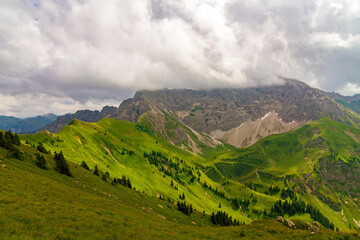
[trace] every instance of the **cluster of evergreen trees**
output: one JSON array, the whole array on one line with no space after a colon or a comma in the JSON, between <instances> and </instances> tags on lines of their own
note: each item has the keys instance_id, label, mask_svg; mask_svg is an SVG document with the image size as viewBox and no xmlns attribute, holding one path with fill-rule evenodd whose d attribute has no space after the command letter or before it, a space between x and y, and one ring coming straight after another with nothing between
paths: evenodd
<instances>
[{"instance_id":1,"label":"cluster of evergreen trees","mask_svg":"<svg viewBox=\"0 0 360 240\"><path fill-rule=\"evenodd\" d=\"M2 147L10 151L10 152L9 156L22 160L23 158L23 156L22 151L21 153L19 149L20 143L20 139L18 135L17 134L13 134L11 130L9 130L5 132L0 131L0 147Z\"/></svg>"},{"instance_id":2,"label":"cluster of evergreen trees","mask_svg":"<svg viewBox=\"0 0 360 240\"><path fill-rule=\"evenodd\" d=\"M193 209L192 204L188 204L190 205L186 204L185 200L184 202L182 202L178 201L177 204L177 209L185 214L189 216L192 212L193 214Z\"/></svg>"},{"instance_id":3,"label":"cluster of evergreen trees","mask_svg":"<svg viewBox=\"0 0 360 240\"><path fill-rule=\"evenodd\" d=\"M180 193L179 196L180 201L181 200L185 200L185 194L183 192L182 196Z\"/></svg>"},{"instance_id":4,"label":"cluster of evergreen trees","mask_svg":"<svg viewBox=\"0 0 360 240\"><path fill-rule=\"evenodd\" d=\"M282 200L278 200L271 209L270 214L270 215L274 217L287 214L287 215L292 216L296 214L305 214L307 209L307 207L306 203L300 200L295 200L291 202L286 200L285 202L282 202Z\"/></svg>"},{"instance_id":5,"label":"cluster of evergreen trees","mask_svg":"<svg viewBox=\"0 0 360 240\"><path fill-rule=\"evenodd\" d=\"M330 220L323 215L318 209L309 204L307 206L306 212L310 214L310 216L313 220L317 221L321 224L326 228L333 230L334 230L334 224L330 222Z\"/></svg>"},{"instance_id":6,"label":"cluster of evergreen trees","mask_svg":"<svg viewBox=\"0 0 360 240\"><path fill-rule=\"evenodd\" d=\"M126 178L125 174L124 176L123 174L122 178L114 178L112 182L113 185L120 184L126 187L131 188L132 188L132 186L130 180L131 179Z\"/></svg>"},{"instance_id":7,"label":"cluster of evergreen trees","mask_svg":"<svg viewBox=\"0 0 360 240\"><path fill-rule=\"evenodd\" d=\"M274 217L281 215L282 216L286 214L290 216L292 216L296 214L303 214L308 213L313 220L317 221L321 224L326 228L333 230L334 230L334 224L330 222L330 220L325 217L318 209L314 207L310 204L307 204L301 200L295 200L291 202L286 200L284 203L282 200L278 200L271 209L270 214L273 218Z\"/></svg>"},{"instance_id":8,"label":"cluster of evergreen trees","mask_svg":"<svg viewBox=\"0 0 360 240\"><path fill-rule=\"evenodd\" d=\"M49 151L44 147L42 142L39 142L38 147L37 145L37 150L40 152L47 154L50 154L50 151Z\"/></svg>"},{"instance_id":9,"label":"cluster of evergreen trees","mask_svg":"<svg viewBox=\"0 0 360 240\"><path fill-rule=\"evenodd\" d=\"M106 171L102 176L102 180L106 181L110 178L110 174Z\"/></svg>"},{"instance_id":10,"label":"cluster of evergreen trees","mask_svg":"<svg viewBox=\"0 0 360 240\"><path fill-rule=\"evenodd\" d=\"M216 214L213 212L210 219L212 223L216 225L227 226L240 226L240 222L238 220L234 219L226 213L221 211L218 211ZM242 226L245 223L241 223Z\"/></svg>"},{"instance_id":11,"label":"cluster of evergreen trees","mask_svg":"<svg viewBox=\"0 0 360 240\"><path fill-rule=\"evenodd\" d=\"M36 164L39 168L46 169L47 169L46 165L46 161L44 157L45 156L40 155L42 154L36 153L35 152L36 160Z\"/></svg>"},{"instance_id":12,"label":"cluster of evergreen trees","mask_svg":"<svg viewBox=\"0 0 360 240\"><path fill-rule=\"evenodd\" d=\"M16 144L17 147L18 146L20 145L20 139L18 135L17 134L13 134L11 130L9 130L4 133L5 132L0 131L0 147L2 147L8 150L12 150Z\"/></svg>"},{"instance_id":13,"label":"cluster of evergreen trees","mask_svg":"<svg viewBox=\"0 0 360 240\"><path fill-rule=\"evenodd\" d=\"M247 187L255 191L257 191L257 190L256 186L261 187L262 187L264 186L260 184L246 183L244 185L246 189Z\"/></svg>"},{"instance_id":14,"label":"cluster of evergreen trees","mask_svg":"<svg viewBox=\"0 0 360 240\"><path fill-rule=\"evenodd\" d=\"M271 185L269 189L265 191L265 194L270 195L274 195L280 192L280 188L277 186L274 187L272 186Z\"/></svg>"},{"instance_id":15,"label":"cluster of evergreen trees","mask_svg":"<svg viewBox=\"0 0 360 240\"><path fill-rule=\"evenodd\" d=\"M217 195L225 198L225 193L223 191L216 189L218 188L213 188L210 184L209 186L204 180L203 186L204 188L208 188L209 189L215 193Z\"/></svg>"},{"instance_id":16,"label":"cluster of evergreen trees","mask_svg":"<svg viewBox=\"0 0 360 240\"><path fill-rule=\"evenodd\" d=\"M129 154L127 155L131 156L135 155L134 151L130 150L124 148L123 150L122 148L121 155Z\"/></svg>"},{"instance_id":17,"label":"cluster of evergreen trees","mask_svg":"<svg viewBox=\"0 0 360 240\"><path fill-rule=\"evenodd\" d=\"M280 197L285 200L285 199L290 198L291 200L295 200L297 199L296 194L294 191L289 188L285 188L287 189L282 189L281 192Z\"/></svg>"},{"instance_id":18,"label":"cluster of evergreen trees","mask_svg":"<svg viewBox=\"0 0 360 240\"><path fill-rule=\"evenodd\" d=\"M171 176L171 168L174 168L175 170L179 170L180 168L178 163L174 162L170 159L169 159L164 155L160 152L151 151L153 152L150 154L144 153L143 156L148 159L149 163L158 167L160 171L164 172L166 175Z\"/></svg>"},{"instance_id":19,"label":"cluster of evergreen trees","mask_svg":"<svg viewBox=\"0 0 360 240\"><path fill-rule=\"evenodd\" d=\"M90 169L86 162L84 161L83 160L80 166L87 170L91 170Z\"/></svg>"},{"instance_id":20,"label":"cluster of evergreen trees","mask_svg":"<svg viewBox=\"0 0 360 240\"><path fill-rule=\"evenodd\" d=\"M126 178L125 174L124 176L123 174L122 178L113 178L111 184L115 186L118 184L122 185L129 188L132 188L132 185L129 178ZM106 170L106 172L102 174L101 179L105 181L109 181L107 180L110 179L110 175ZM95 165L93 172L94 175L99 176L100 176L100 171L97 165ZM91 170L85 161L82 161L82 162L80 166L87 170L91 171Z\"/></svg>"},{"instance_id":21,"label":"cluster of evergreen trees","mask_svg":"<svg viewBox=\"0 0 360 240\"><path fill-rule=\"evenodd\" d=\"M191 181L188 183L190 183L194 182L196 178L193 174L193 168L190 167L190 170L185 161L178 159L180 158L175 158L174 161L166 156L160 152L154 151L153 150L151 154L145 153L143 154L144 158L147 158L150 164L155 165L158 169L158 170L162 172L166 175L174 177L178 183L183 184L184 184L179 176L179 171L183 172L192 177L189 181ZM181 168L179 162L184 163L182 164L186 165Z\"/></svg>"},{"instance_id":22,"label":"cluster of evergreen trees","mask_svg":"<svg viewBox=\"0 0 360 240\"><path fill-rule=\"evenodd\" d=\"M69 166L66 161L62 152L61 150L60 153L54 152L54 156L55 162L56 165L55 170L60 173L68 176L72 176L72 175L70 171Z\"/></svg>"},{"instance_id":23,"label":"cluster of evergreen trees","mask_svg":"<svg viewBox=\"0 0 360 240\"><path fill-rule=\"evenodd\" d=\"M245 198L244 200L236 198L232 198L231 200L232 206L234 209L234 210L238 210L240 207L240 205L243 211L247 211L250 204L251 203L250 200Z\"/></svg>"},{"instance_id":24,"label":"cluster of evergreen trees","mask_svg":"<svg viewBox=\"0 0 360 240\"><path fill-rule=\"evenodd\" d=\"M143 156L148 159L149 162L157 167L161 164L168 163L169 161L169 159L164 155L160 152L151 151L153 152L150 154L144 152Z\"/></svg>"}]
</instances>

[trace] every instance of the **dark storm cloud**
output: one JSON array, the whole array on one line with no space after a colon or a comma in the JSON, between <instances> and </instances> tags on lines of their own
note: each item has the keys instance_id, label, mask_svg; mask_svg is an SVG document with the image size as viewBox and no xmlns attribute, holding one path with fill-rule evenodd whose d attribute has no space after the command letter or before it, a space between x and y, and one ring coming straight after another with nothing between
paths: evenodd
<instances>
[{"instance_id":1,"label":"dark storm cloud","mask_svg":"<svg viewBox=\"0 0 360 240\"><path fill-rule=\"evenodd\" d=\"M360 91L359 75L360 37L360 4L355 1L317 1L313 0L283 1L277 0L265 1L225 1L209 0L205 1L163 0L102 1L90 0L37 1L33 0L3 0L0 6L0 100L4 103L0 107L0 114L11 114L19 116L34 115L55 110L59 113L85 108L97 109L106 104L118 105L124 98L129 97L138 89L181 88L243 87L281 83L277 76L296 78L321 89L339 91L344 94L354 94ZM26 109L16 106L29 105Z\"/></svg>"}]
</instances>

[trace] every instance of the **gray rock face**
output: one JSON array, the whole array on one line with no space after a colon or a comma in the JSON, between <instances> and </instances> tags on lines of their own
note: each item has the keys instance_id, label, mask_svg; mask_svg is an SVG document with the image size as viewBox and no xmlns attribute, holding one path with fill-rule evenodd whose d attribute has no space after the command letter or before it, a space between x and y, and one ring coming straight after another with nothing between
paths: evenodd
<instances>
[{"instance_id":1,"label":"gray rock face","mask_svg":"<svg viewBox=\"0 0 360 240\"><path fill-rule=\"evenodd\" d=\"M320 90L314 89L303 83L296 80L286 79L284 85L254 88L238 89L188 90L190 89L174 90L140 91L135 94L134 98L124 101L112 117L118 119L136 122L141 115L154 109L161 109L176 114L180 121L199 132L209 133L215 130L220 130L225 131L237 127L243 123L249 121L255 121L261 118L270 112L276 112L281 120L288 123L293 121L300 122L308 122L316 120L324 116L328 116L337 121L343 121L352 118L344 108L333 100Z\"/></svg>"}]
</instances>

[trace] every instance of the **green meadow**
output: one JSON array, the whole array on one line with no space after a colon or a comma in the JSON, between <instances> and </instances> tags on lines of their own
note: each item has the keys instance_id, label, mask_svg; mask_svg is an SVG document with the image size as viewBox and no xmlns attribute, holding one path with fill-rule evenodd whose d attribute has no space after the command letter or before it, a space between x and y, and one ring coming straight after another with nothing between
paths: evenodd
<instances>
[{"instance_id":1,"label":"green meadow","mask_svg":"<svg viewBox=\"0 0 360 240\"><path fill-rule=\"evenodd\" d=\"M360 214L357 203L344 193L334 191L328 186L319 187L319 193L326 193L334 203L343 202L341 209L334 210L317 194L312 194L300 189L297 180L310 172L315 172L322 158L354 164L354 155L359 147L360 130L328 119L323 118L288 133L270 136L247 148L238 149L226 144L213 147L198 145L202 152L196 154L182 145L172 144L160 134L156 133L145 120L138 124L112 119L103 119L96 123L90 123L74 120L56 134L43 131L37 134L22 135L20 149L24 155L23 160L11 158L7 150L0 148L0 159L6 166L0 169L1 194L0 201L1 221L0 238L7 239L149 239L228 239L233 238L256 239L305 239L350 239L355 237ZM271 186L278 186L280 190L294 189L296 198L316 208L339 229L339 233L323 228L313 236L308 229L291 229L275 220L276 216L270 214L274 204L282 198L280 192L268 194ZM210 222L210 214L222 211L245 225L237 227L221 227ZM70 166L72 178L55 172L53 154L61 150ZM304 226L315 222L309 214L291 214L283 213L284 217ZM40 142L51 154L40 153L46 158L47 170L35 166L35 155ZM176 209L178 200L192 205L194 212L188 216ZM133 189L111 183L114 177L120 178L124 175L130 180ZM249 201L248 205L234 206L235 199L241 202ZM90 168L90 172L80 166L84 160ZM100 171L99 177L92 173L96 165ZM196 135L192 135L196 142L200 142ZM312 179L319 177L316 173ZM296 201L288 198L290 202Z\"/></svg>"}]
</instances>

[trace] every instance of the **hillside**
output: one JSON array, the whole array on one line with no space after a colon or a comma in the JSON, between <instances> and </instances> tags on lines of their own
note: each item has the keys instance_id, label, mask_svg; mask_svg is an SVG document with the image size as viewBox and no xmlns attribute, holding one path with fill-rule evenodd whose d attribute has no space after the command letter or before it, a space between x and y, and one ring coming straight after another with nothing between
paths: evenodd
<instances>
[{"instance_id":1,"label":"hillside","mask_svg":"<svg viewBox=\"0 0 360 240\"><path fill-rule=\"evenodd\" d=\"M313 215L300 212L296 214L272 210L277 201L300 199L317 210L337 228L344 230L357 228L360 216L356 178L344 178L344 176L356 176L356 168L359 158L359 130L323 117L318 121L304 126L288 133L270 136L247 148L237 149L230 145L224 144L217 145L212 148L204 146L201 153L196 154L178 145L174 145L149 127L148 122L141 120L138 124L112 119L103 119L97 123L88 123L75 120L56 134L46 132L23 136L23 140L30 144L37 144L42 141L44 146L52 152L61 150L69 161L80 164L84 159L92 170L97 165L100 170L109 172L111 176L120 176L124 174L130 178L134 187L157 197L163 196L175 202L181 200L180 196L185 196L185 201L201 212L205 211L208 214L221 210L242 222L249 223L255 219L272 218L281 215L291 218L299 218L310 223L315 219ZM341 166L342 174L328 172L336 169L332 166ZM291 198L281 196L283 191L293 193ZM270 194L272 186L279 186L279 191ZM347 186L342 189L338 186Z\"/></svg>"},{"instance_id":2,"label":"hillside","mask_svg":"<svg viewBox=\"0 0 360 240\"><path fill-rule=\"evenodd\" d=\"M175 204L150 196L139 189L135 190L119 185L111 185L111 179L104 180L85 169L79 165L69 162L71 177L60 174L54 170L55 164L52 156L41 152L30 146L21 144L19 148L22 153L21 160L9 156L10 151L0 147L0 159L2 166L0 170L1 191L0 204L1 223L0 234L0 239L76 239L149 239L227 239L240 237L242 239L303 239L310 235L310 231L302 220L293 220L298 226L297 230L292 229L274 220L256 220L252 224L238 227L217 227L211 223L209 215L198 211L188 216L177 210ZM347 239L356 239L357 233L337 233L323 229L316 232L310 239L326 239L330 238ZM35 154L41 154L46 160L46 168L42 169L36 166ZM109 175L119 177L119 175Z\"/></svg>"},{"instance_id":3,"label":"hillside","mask_svg":"<svg viewBox=\"0 0 360 240\"><path fill-rule=\"evenodd\" d=\"M332 92L327 92L327 95L334 99L340 104L353 111L358 114L360 114L360 94L356 94L353 96L344 96L338 93Z\"/></svg>"},{"instance_id":4,"label":"hillside","mask_svg":"<svg viewBox=\"0 0 360 240\"><path fill-rule=\"evenodd\" d=\"M339 103L350 109L358 114L360 114L360 100L348 102L341 100L335 100Z\"/></svg>"},{"instance_id":5,"label":"hillside","mask_svg":"<svg viewBox=\"0 0 360 240\"><path fill-rule=\"evenodd\" d=\"M39 130L43 128L46 125L54 121L57 117L56 115L52 114L45 114L47 115L42 115L34 117L24 118L26 119L17 118L9 116L0 116L0 129L5 130L11 130L15 133L34 133Z\"/></svg>"}]
</instances>

